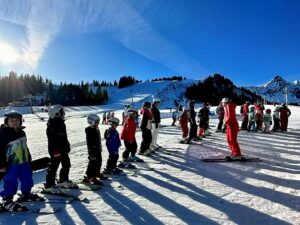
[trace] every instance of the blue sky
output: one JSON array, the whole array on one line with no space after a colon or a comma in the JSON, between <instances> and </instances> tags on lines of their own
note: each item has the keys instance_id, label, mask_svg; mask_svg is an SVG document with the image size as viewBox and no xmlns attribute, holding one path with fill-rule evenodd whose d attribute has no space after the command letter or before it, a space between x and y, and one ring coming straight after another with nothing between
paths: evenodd
<instances>
[{"instance_id":1,"label":"blue sky","mask_svg":"<svg viewBox=\"0 0 300 225\"><path fill-rule=\"evenodd\" d=\"M41 1L33 0L1 0L0 5L0 75L7 75L9 71L13 70L19 73L33 73L48 77L55 82L65 81L69 82L90 81L94 79L113 81L123 75L132 75L142 80L165 76L181 75L194 79L202 79L213 73L219 73L227 77L238 85L260 85L268 81L278 74L290 81L300 78L300 1L296 0L144 0L93 0L89 1L81 0L45 0Z\"/></svg>"}]
</instances>

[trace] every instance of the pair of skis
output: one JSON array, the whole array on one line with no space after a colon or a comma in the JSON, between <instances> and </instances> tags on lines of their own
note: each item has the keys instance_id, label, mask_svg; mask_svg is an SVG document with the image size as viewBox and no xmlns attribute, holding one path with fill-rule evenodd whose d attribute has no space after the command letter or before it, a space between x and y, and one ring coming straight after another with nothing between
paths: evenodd
<instances>
[{"instance_id":1,"label":"pair of skis","mask_svg":"<svg viewBox=\"0 0 300 225\"><path fill-rule=\"evenodd\" d=\"M207 162L214 162L225 163L230 162L228 163L241 162L261 162L262 160L263 159L252 157L242 157L241 159L237 160L231 159L231 158L227 156L228 157L222 158L206 158L202 159L202 161Z\"/></svg>"}]
</instances>

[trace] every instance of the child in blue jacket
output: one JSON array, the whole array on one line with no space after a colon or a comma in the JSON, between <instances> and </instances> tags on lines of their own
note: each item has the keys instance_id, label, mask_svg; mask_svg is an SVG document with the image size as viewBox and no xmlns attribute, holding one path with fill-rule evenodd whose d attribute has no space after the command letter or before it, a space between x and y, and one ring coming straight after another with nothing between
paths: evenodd
<instances>
[{"instance_id":1,"label":"child in blue jacket","mask_svg":"<svg viewBox=\"0 0 300 225\"><path fill-rule=\"evenodd\" d=\"M109 119L109 124L112 126L106 130L104 134L104 138L106 139L106 146L108 150L109 154L109 159L108 157L106 168L104 171L105 174L118 174L122 172L123 171L117 168L117 163L119 156L119 147L121 146L121 142L118 131L115 129L118 127L119 123L120 122L118 118L114 117L113 117Z\"/></svg>"}]
</instances>

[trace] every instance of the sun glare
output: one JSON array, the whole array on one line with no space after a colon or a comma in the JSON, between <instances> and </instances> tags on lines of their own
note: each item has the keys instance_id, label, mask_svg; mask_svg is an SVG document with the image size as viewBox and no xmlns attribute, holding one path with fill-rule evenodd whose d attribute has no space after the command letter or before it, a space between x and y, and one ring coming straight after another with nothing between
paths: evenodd
<instances>
[{"instance_id":1,"label":"sun glare","mask_svg":"<svg viewBox=\"0 0 300 225\"><path fill-rule=\"evenodd\" d=\"M10 45L4 42L1 42L0 40L0 63L9 64L14 62L18 60L19 56L19 55L15 49Z\"/></svg>"}]
</instances>

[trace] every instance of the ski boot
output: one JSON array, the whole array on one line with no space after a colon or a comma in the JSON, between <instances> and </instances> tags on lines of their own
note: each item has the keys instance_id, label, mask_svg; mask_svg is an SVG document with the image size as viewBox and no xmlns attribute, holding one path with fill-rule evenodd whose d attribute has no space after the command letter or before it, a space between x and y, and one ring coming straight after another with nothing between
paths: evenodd
<instances>
[{"instance_id":1,"label":"ski boot","mask_svg":"<svg viewBox=\"0 0 300 225\"><path fill-rule=\"evenodd\" d=\"M96 178L100 179L101 180L106 180L109 178L103 175L105 174L99 172L96 176Z\"/></svg>"},{"instance_id":2,"label":"ski boot","mask_svg":"<svg viewBox=\"0 0 300 225\"><path fill-rule=\"evenodd\" d=\"M45 197L44 199L43 197L39 195L34 193L30 193L26 195L24 195L20 193L18 193L18 197L16 201L17 202L23 202L27 201L36 202L43 202L45 201Z\"/></svg>"},{"instance_id":3,"label":"ski boot","mask_svg":"<svg viewBox=\"0 0 300 225\"><path fill-rule=\"evenodd\" d=\"M144 162L144 160L136 156L132 156L127 160L130 162Z\"/></svg>"},{"instance_id":4,"label":"ski boot","mask_svg":"<svg viewBox=\"0 0 300 225\"><path fill-rule=\"evenodd\" d=\"M24 212L30 210L27 207L16 202L14 202L11 200L4 200L3 204L2 208L3 207L5 211L14 212Z\"/></svg>"},{"instance_id":5,"label":"ski boot","mask_svg":"<svg viewBox=\"0 0 300 225\"><path fill-rule=\"evenodd\" d=\"M95 177L89 178L86 176L84 176L83 182L86 183L94 185L103 185L103 183Z\"/></svg>"},{"instance_id":6,"label":"ski boot","mask_svg":"<svg viewBox=\"0 0 300 225\"><path fill-rule=\"evenodd\" d=\"M133 165L127 160L123 160L118 166L120 168L131 169L135 169L137 168Z\"/></svg>"},{"instance_id":7,"label":"ski boot","mask_svg":"<svg viewBox=\"0 0 300 225\"><path fill-rule=\"evenodd\" d=\"M242 161L243 159L243 158L240 154L239 156L229 155L231 156L227 156L225 157L226 161Z\"/></svg>"}]
</instances>

